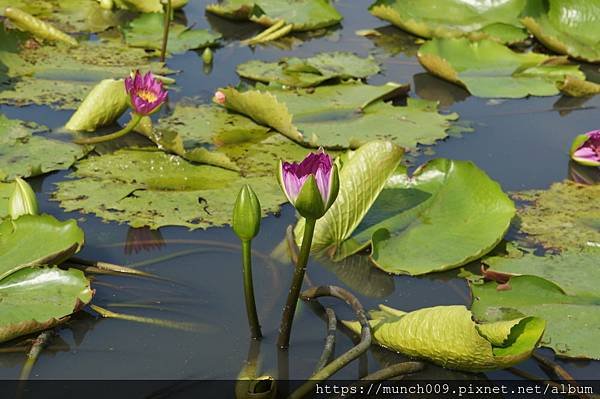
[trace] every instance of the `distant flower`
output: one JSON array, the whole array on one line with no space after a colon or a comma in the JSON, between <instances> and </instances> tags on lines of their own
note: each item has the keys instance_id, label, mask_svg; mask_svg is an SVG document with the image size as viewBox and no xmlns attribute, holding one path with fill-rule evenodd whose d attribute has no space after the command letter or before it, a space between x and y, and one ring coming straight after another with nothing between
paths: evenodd
<instances>
[{"instance_id":1,"label":"distant flower","mask_svg":"<svg viewBox=\"0 0 600 399\"><path fill-rule=\"evenodd\" d=\"M576 137L572 145L570 153L571 157L575 162L588 166L600 166L600 130L595 130Z\"/></svg>"},{"instance_id":2,"label":"distant flower","mask_svg":"<svg viewBox=\"0 0 600 399\"><path fill-rule=\"evenodd\" d=\"M137 70L133 75L125 79L125 87L130 99L130 103L135 113L142 116L146 116L158 111L161 105L166 101L168 93L163 87L162 82L155 78L151 71L143 75Z\"/></svg>"},{"instance_id":3,"label":"distant flower","mask_svg":"<svg viewBox=\"0 0 600 399\"><path fill-rule=\"evenodd\" d=\"M217 91L214 96L214 100L217 104L224 105L226 100L226 98L225 94L221 91Z\"/></svg>"},{"instance_id":4,"label":"distant flower","mask_svg":"<svg viewBox=\"0 0 600 399\"><path fill-rule=\"evenodd\" d=\"M296 208L301 215L308 218L321 218L331 206L336 199L339 189L338 172L337 167L330 156L321 149L316 153L310 153L301 163L291 162L293 163L281 162L279 171L280 183L288 199Z\"/></svg>"}]
</instances>

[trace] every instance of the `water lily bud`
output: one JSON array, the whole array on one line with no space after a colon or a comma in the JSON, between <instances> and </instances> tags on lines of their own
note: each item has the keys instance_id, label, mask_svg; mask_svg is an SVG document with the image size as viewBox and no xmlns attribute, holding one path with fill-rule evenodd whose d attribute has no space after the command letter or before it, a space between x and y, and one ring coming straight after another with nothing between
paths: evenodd
<instances>
[{"instance_id":1,"label":"water lily bud","mask_svg":"<svg viewBox=\"0 0 600 399\"><path fill-rule=\"evenodd\" d=\"M202 54L202 59L205 64L211 64L213 60L213 53L210 47L206 47Z\"/></svg>"},{"instance_id":2,"label":"water lily bud","mask_svg":"<svg viewBox=\"0 0 600 399\"><path fill-rule=\"evenodd\" d=\"M214 96L213 99L214 102L221 105L224 105L226 101L226 97L224 93L221 91L217 91Z\"/></svg>"},{"instance_id":3,"label":"water lily bud","mask_svg":"<svg viewBox=\"0 0 600 399\"><path fill-rule=\"evenodd\" d=\"M29 184L18 176L15 180L15 188L9 199L8 208L8 213L13 220L23 215L38 215L38 205L35 193L34 192Z\"/></svg>"},{"instance_id":4,"label":"water lily bud","mask_svg":"<svg viewBox=\"0 0 600 399\"><path fill-rule=\"evenodd\" d=\"M279 178L280 184L285 194L289 201L303 217L308 218L317 219L323 216L331 206L337 197L339 190L339 179L337 165L334 164L332 158L321 149L316 153L310 153L301 163L296 163L280 162L279 171Z\"/></svg>"},{"instance_id":5,"label":"water lily bud","mask_svg":"<svg viewBox=\"0 0 600 399\"><path fill-rule=\"evenodd\" d=\"M594 130L596 131L591 131L576 137L571 147L570 154L571 158L578 163L587 166L600 166L600 130Z\"/></svg>"},{"instance_id":6,"label":"water lily bud","mask_svg":"<svg viewBox=\"0 0 600 399\"><path fill-rule=\"evenodd\" d=\"M258 234L260 228L261 212L261 207L258 198L252 188L248 185L244 185L239 193L234 206L232 226L235 233L241 240L250 240Z\"/></svg>"}]
</instances>

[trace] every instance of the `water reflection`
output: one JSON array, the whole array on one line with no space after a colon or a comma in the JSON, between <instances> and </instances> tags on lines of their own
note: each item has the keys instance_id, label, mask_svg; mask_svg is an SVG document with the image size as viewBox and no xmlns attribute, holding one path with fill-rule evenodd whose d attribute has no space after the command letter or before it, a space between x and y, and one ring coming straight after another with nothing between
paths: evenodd
<instances>
[{"instance_id":1,"label":"water reflection","mask_svg":"<svg viewBox=\"0 0 600 399\"><path fill-rule=\"evenodd\" d=\"M434 76L428 73L420 73L413 76L415 92L420 98L433 101L438 101L441 107L447 108L468 98L470 94L467 90L457 85Z\"/></svg>"},{"instance_id":2,"label":"water reflection","mask_svg":"<svg viewBox=\"0 0 600 399\"><path fill-rule=\"evenodd\" d=\"M129 255L133 253L137 254L142 251L150 252L155 250L159 251L164 247L165 243L160 231L151 229L149 227L135 228L130 227L127 232L127 237L124 246L124 251L125 255Z\"/></svg>"},{"instance_id":3,"label":"water reflection","mask_svg":"<svg viewBox=\"0 0 600 399\"><path fill-rule=\"evenodd\" d=\"M577 183L589 185L600 184L600 168L581 165L570 159L568 166L568 175L569 179Z\"/></svg>"}]
</instances>

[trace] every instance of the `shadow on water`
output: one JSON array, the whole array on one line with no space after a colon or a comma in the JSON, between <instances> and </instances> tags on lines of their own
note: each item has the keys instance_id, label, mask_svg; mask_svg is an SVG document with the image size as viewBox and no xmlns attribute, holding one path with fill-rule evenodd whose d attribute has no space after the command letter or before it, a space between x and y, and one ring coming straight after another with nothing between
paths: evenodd
<instances>
[{"instance_id":1,"label":"shadow on water","mask_svg":"<svg viewBox=\"0 0 600 399\"><path fill-rule=\"evenodd\" d=\"M109 276L95 276L96 304L115 311L151 317L206 324L215 328L193 333L118 320L97 319L91 311L79 314L58 330L58 336L37 362L33 378L55 379L64 378L205 378L224 379L237 377L248 350L248 329L244 308L239 244L230 229L222 228L191 232L181 228L163 228L156 232L103 222L92 215L65 213L49 198L56 182L67 178L66 171L31 180L41 199L41 210L61 218L76 217L86 234L86 244L80 257L133 266L175 282ZM342 26L318 33L317 37L294 37L282 46L260 46L254 49L239 45L237 40L252 36L261 29L255 24L235 24L204 12L207 0L191 2L184 10L188 23L201 28L211 27L225 36L224 45L215 51L214 68L205 74L199 52L188 52L168 60L169 67L181 72L176 76L179 89L170 97L173 104L186 97L209 101L216 89L239 81L235 71L236 64L255 59L270 61L285 56L309 56L321 51L349 50L364 55L372 53L383 62L383 72L369 81L375 85L391 81L411 84L413 96L439 101L444 112L458 112L463 120L474 121L475 132L449 138L417 158L417 165L436 156L472 160L507 190L543 188L569 177L574 180L598 181L599 176L569 163L567 150L574 136L597 127L597 113L600 97L577 99L554 97L505 101L473 98L463 89L427 74L415 59L416 39L367 14L365 3L346 0L335 2L345 18ZM423 277L391 276L373 267L364 255L341 263L315 262L309 266L308 278L314 285L335 284L353 290L367 309L382 303L406 310L438 305L471 303L465 281L454 271ZM262 255L255 257L254 274L257 299L264 336L261 354L262 372L275 374L277 366L275 343L280 314L291 276L290 263L275 261L268 256L284 237L286 226L295 222L293 210L286 205L280 214L264 220L254 248ZM301 303L289 352L289 377L301 380L310 374L321 353L326 327L320 317ZM58 131L71 113L37 106L22 108L1 106L0 111L9 117L35 121ZM373 347L367 358L339 372L338 377L351 379L397 360L398 355ZM5 353L6 345L0 348L0 378L16 378L24 361L23 352ZM596 378L600 369L598 362L558 361L576 378ZM427 365L425 375L434 378L481 378L485 376L458 373ZM337 310L339 319L352 318L352 312L335 301L323 300ZM340 334L337 349L339 354L354 345L349 337ZM354 31L377 28L383 36L357 36ZM525 370L542 375L532 360L521 365ZM515 378L506 372L488 373L491 378ZM0 84L6 83L0 64ZM332 112L328 117L348 117Z\"/></svg>"}]
</instances>

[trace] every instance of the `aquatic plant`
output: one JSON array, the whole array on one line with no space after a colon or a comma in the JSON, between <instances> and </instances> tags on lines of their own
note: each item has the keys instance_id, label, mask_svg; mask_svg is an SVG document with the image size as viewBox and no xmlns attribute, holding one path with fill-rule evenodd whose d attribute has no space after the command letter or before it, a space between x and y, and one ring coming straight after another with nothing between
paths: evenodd
<instances>
[{"instance_id":1,"label":"aquatic plant","mask_svg":"<svg viewBox=\"0 0 600 399\"><path fill-rule=\"evenodd\" d=\"M151 115L159 110L162 105L167 100L168 94L164 88L162 82L155 77L151 72L147 72L144 76L137 70L124 80L125 89L129 97L129 105L133 110L131 119L124 128L114 133L103 136L73 140L79 144L94 144L109 141L121 137L130 132L139 124L143 117Z\"/></svg>"},{"instance_id":2,"label":"aquatic plant","mask_svg":"<svg viewBox=\"0 0 600 399\"><path fill-rule=\"evenodd\" d=\"M278 341L278 346L282 348L288 348L293 318L295 311L310 252L315 225L317 220L322 217L333 204L338 195L339 187L338 170L330 155L321 149L317 152L309 154L302 162L279 162L279 181L285 195L301 216L305 218L304 234L298 259L295 269L291 286L283 313Z\"/></svg>"},{"instance_id":3,"label":"aquatic plant","mask_svg":"<svg viewBox=\"0 0 600 399\"><path fill-rule=\"evenodd\" d=\"M234 206L232 222L232 226L235 233L240 239L242 243L243 266L244 286L247 315L250 327L252 338L257 339L262 337L259 321L256 308L253 285L251 259L252 254L251 247L251 241L258 233L260 228L261 208L259 200L256 194L249 185L245 184L242 188L239 193Z\"/></svg>"},{"instance_id":4,"label":"aquatic plant","mask_svg":"<svg viewBox=\"0 0 600 399\"><path fill-rule=\"evenodd\" d=\"M600 130L594 130L578 136L574 139L570 152L570 157L576 162L588 166L600 166Z\"/></svg>"},{"instance_id":5,"label":"aquatic plant","mask_svg":"<svg viewBox=\"0 0 600 399\"><path fill-rule=\"evenodd\" d=\"M16 219L22 215L34 215L38 214L38 205L36 197L30 185L24 180L19 177L15 177L15 188L9 199L8 212L9 216L13 219Z\"/></svg>"}]
</instances>

